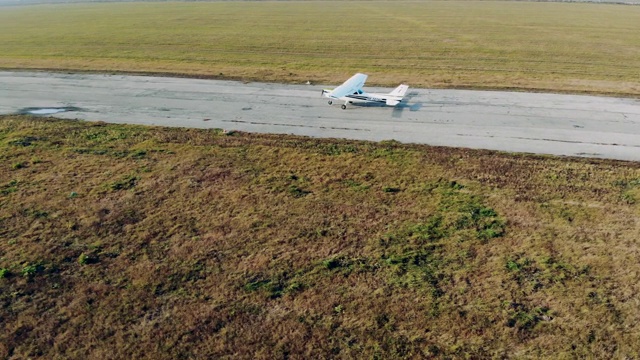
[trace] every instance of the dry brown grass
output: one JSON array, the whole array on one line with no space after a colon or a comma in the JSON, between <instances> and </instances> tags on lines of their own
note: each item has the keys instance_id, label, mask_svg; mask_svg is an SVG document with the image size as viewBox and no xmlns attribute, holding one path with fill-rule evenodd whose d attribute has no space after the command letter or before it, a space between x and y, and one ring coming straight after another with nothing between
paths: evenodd
<instances>
[{"instance_id":1,"label":"dry brown grass","mask_svg":"<svg viewBox=\"0 0 640 360\"><path fill-rule=\"evenodd\" d=\"M640 33L638 25L640 7L602 4L470 1L421 1L331 2L321 1L245 2L212 2L76 4L4 7L0 13L0 68L132 72L264 81L338 83L357 71L369 73L374 85L394 86L404 81L415 87L519 89L543 91L601 93L632 96L640 96Z\"/></svg>"},{"instance_id":2,"label":"dry brown grass","mask_svg":"<svg viewBox=\"0 0 640 360\"><path fill-rule=\"evenodd\" d=\"M1 358L290 358L557 357L637 358L640 354L639 298L640 168L639 163L507 154L487 151L237 133L231 137L216 131L98 124L42 118L7 116L0 118L0 272Z\"/></svg>"}]
</instances>

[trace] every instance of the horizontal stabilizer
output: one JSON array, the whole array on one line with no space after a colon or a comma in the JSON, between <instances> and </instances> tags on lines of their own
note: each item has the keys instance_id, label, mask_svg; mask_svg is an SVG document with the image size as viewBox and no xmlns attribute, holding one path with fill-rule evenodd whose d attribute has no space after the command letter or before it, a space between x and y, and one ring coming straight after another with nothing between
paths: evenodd
<instances>
[{"instance_id":1,"label":"horizontal stabilizer","mask_svg":"<svg viewBox=\"0 0 640 360\"><path fill-rule=\"evenodd\" d=\"M394 96L403 97L406 93L409 87L408 85L401 84L390 93L389 94L389 95Z\"/></svg>"},{"instance_id":2,"label":"horizontal stabilizer","mask_svg":"<svg viewBox=\"0 0 640 360\"><path fill-rule=\"evenodd\" d=\"M390 99L386 100L386 105L390 106L394 106L398 104L399 102L400 104L400 100L397 100Z\"/></svg>"}]
</instances>

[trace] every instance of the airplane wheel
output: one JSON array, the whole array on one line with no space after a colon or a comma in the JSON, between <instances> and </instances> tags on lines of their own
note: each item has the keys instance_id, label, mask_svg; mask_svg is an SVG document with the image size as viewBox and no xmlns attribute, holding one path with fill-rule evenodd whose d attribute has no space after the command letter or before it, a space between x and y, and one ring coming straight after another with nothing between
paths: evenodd
<instances>
[{"instance_id":1,"label":"airplane wheel","mask_svg":"<svg viewBox=\"0 0 640 360\"><path fill-rule=\"evenodd\" d=\"M327 102L329 103L327 104L332 105L333 102L331 100Z\"/></svg>"},{"instance_id":2,"label":"airplane wheel","mask_svg":"<svg viewBox=\"0 0 640 360\"><path fill-rule=\"evenodd\" d=\"M343 104L341 107L344 111L346 109L346 105Z\"/></svg>"}]
</instances>

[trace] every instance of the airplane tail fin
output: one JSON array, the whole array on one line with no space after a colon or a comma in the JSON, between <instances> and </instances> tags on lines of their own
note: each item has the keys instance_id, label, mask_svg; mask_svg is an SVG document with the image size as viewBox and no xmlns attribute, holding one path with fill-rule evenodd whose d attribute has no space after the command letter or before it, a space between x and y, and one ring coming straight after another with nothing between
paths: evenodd
<instances>
[{"instance_id":1,"label":"airplane tail fin","mask_svg":"<svg viewBox=\"0 0 640 360\"><path fill-rule=\"evenodd\" d=\"M321 95L321 96L326 97L331 97L333 90L323 89L322 88Z\"/></svg>"},{"instance_id":2,"label":"airplane tail fin","mask_svg":"<svg viewBox=\"0 0 640 360\"><path fill-rule=\"evenodd\" d=\"M400 97L404 97L409 87L408 85L402 84L401 84L390 93L388 95Z\"/></svg>"}]
</instances>

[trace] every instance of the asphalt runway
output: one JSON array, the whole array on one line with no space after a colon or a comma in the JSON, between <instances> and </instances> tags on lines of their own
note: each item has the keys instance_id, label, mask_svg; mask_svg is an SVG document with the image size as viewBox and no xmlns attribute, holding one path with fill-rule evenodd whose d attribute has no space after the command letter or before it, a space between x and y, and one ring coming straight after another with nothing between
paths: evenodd
<instances>
[{"instance_id":1,"label":"asphalt runway","mask_svg":"<svg viewBox=\"0 0 640 360\"><path fill-rule=\"evenodd\" d=\"M339 105L328 106L326 98L321 97L321 89L340 85L289 85L159 77L28 72L0 72L0 114L32 113L49 114L58 111L54 116L62 118L119 123L204 128L218 128L251 132L289 134L328 138L343 138L380 141L393 139L402 142L532 153L605 158L640 161L640 100L634 99L531 93L483 91L410 89L404 103L395 108L375 106L351 106L343 111ZM364 86L367 92L389 92L392 88L384 89Z\"/></svg>"}]
</instances>

